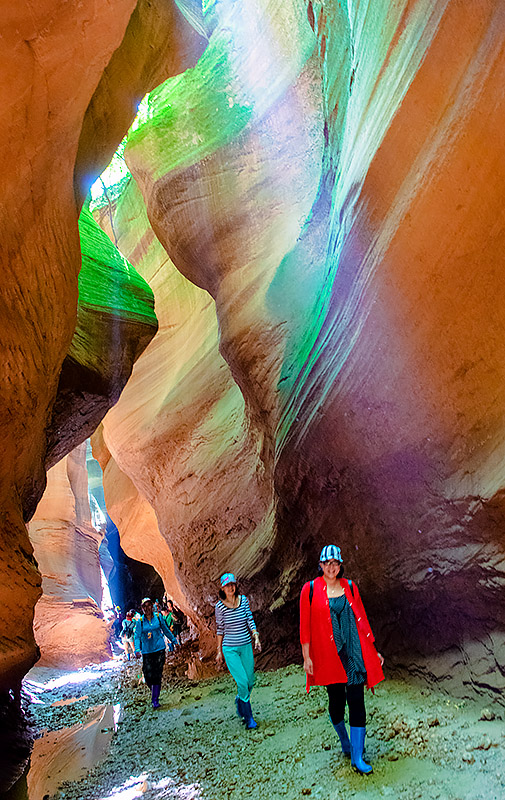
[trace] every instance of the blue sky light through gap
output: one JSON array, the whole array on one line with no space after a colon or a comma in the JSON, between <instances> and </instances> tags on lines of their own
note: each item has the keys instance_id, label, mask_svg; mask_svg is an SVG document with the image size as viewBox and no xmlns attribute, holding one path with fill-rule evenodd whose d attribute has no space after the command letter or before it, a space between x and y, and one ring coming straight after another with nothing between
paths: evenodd
<instances>
[{"instance_id":1,"label":"blue sky light through gap","mask_svg":"<svg viewBox=\"0 0 505 800\"><path fill-rule=\"evenodd\" d=\"M107 200L105 196L104 185L109 195L111 201L116 199L120 192L123 183L129 178L130 174L123 156L128 133L120 143L109 164L91 187L90 191L91 197L90 209L92 210L105 204ZM128 132L135 130L147 120L149 115L149 95L145 95L138 107L137 114Z\"/></svg>"}]
</instances>

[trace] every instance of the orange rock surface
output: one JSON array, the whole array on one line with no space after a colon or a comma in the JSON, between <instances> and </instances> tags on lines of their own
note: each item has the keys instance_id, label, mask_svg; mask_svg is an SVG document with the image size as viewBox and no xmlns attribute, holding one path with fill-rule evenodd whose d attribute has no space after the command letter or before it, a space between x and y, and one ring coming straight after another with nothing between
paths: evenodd
<instances>
[{"instance_id":1,"label":"orange rock surface","mask_svg":"<svg viewBox=\"0 0 505 800\"><path fill-rule=\"evenodd\" d=\"M75 324L80 253L73 174L80 133L86 110L108 61L121 43L135 0L122 0L113 7L104 1L92 9L87 2L77 8L48 0L37 4L17 3L3 9L1 102L3 110L0 133L3 144L0 174L0 196L3 232L0 255L4 273L0 307L2 323L3 375L0 388L3 448L7 456L1 478L2 535L0 576L3 638L0 648L0 673L7 684L24 673L36 658L31 628L33 608L40 591L40 580L23 523L23 514L32 514L44 487L45 430L55 396L61 364L71 341Z\"/></svg>"},{"instance_id":2,"label":"orange rock surface","mask_svg":"<svg viewBox=\"0 0 505 800\"><path fill-rule=\"evenodd\" d=\"M101 611L102 590L98 549L103 534L92 526L88 494L88 479L86 467L86 444L82 444L48 472L46 490L28 527L28 532L42 577L42 595L35 609L34 623L35 637L41 652L40 665L64 668L76 668L91 662L104 660L111 655L107 642L107 627Z\"/></svg>"},{"instance_id":3,"label":"orange rock surface","mask_svg":"<svg viewBox=\"0 0 505 800\"><path fill-rule=\"evenodd\" d=\"M203 590L211 598L215 592L214 579L229 563L238 567L246 563L252 573L262 568L268 555L272 524L272 486L265 477L255 431L251 431L242 396L218 347L218 331L214 304L207 293L191 284L175 269L151 230L138 189L132 183L114 220L120 247L154 290L159 333L140 358L116 408L111 410L92 439L93 453L102 466L107 510L120 532L122 546L131 557L152 564L164 580L167 591L201 629L203 649L207 640L197 600ZM227 535L222 537L222 525L226 525ZM194 569L201 562L205 569ZM174 569L173 548L177 559ZM209 508L215 517L209 520Z\"/></svg>"},{"instance_id":4,"label":"orange rock surface","mask_svg":"<svg viewBox=\"0 0 505 800\"><path fill-rule=\"evenodd\" d=\"M25 2L7 4L2 11L2 60L0 136L3 146L0 162L0 207L2 220L0 318L2 322L2 378L0 382L1 438L5 455L0 480L1 535L0 540L0 605L2 609L2 638L0 644L0 688L17 682L37 657L32 630L33 607L40 593L40 580L23 521L30 518L43 492L46 436L63 362L75 329L80 250L77 222L83 193L109 159L134 116L136 105L144 93L168 76L192 64L204 43L172 4L121 0L112 4L103 0L63 5L52 0L42 0L36 4ZM67 444L67 450L81 440L77 437Z\"/></svg>"},{"instance_id":5,"label":"orange rock surface","mask_svg":"<svg viewBox=\"0 0 505 800\"><path fill-rule=\"evenodd\" d=\"M371 615L391 662L407 663L449 683L502 690L505 678L502 463L505 451L503 406L505 387L503 250L504 246L505 17L496 2L389 2L364 4L308 3L308 24L313 28L319 61L289 73L289 86L274 96L269 110L262 94L240 132L212 139L222 119L210 106L205 124L186 115L181 84L165 91L171 114L131 136L125 156L141 189L153 228L181 273L214 298L219 326L219 348L245 400L217 408L213 369L206 365L204 378L186 350L200 330L201 308L194 307L184 342L171 350L172 372L165 371L167 357L146 361L164 341L160 332L138 363L125 394L103 422L104 440L116 463L156 512L159 531L174 554L176 572L188 597L210 619L213 582L223 567L237 570L279 648L292 644L297 595L303 580L313 576L320 546L331 539L342 545L348 574L360 580ZM155 288L158 312L164 307L160 256L153 258L153 278L142 261L152 239L141 225L137 244L127 248L133 262ZM325 146L303 176L303 131ZM189 151L181 154L171 138L183 114ZM233 457L237 419L248 436L247 449ZM292 110L295 96L304 113L282 126L284 101ZM315 96L314 81L321 87L324 114L321 120L317 104L300 101ZM173 327L177 335L179 308L168 298ZM251 61L262 47L253 38L245 48ZM117 509L122 503L112 480L107 488ZM222 91L234 108L230 82ZM149 384L149 400L134 387ZM119 229L127 208L119 204ZM174 281L170 264L164 281ZM295 164L303 178L297 185Z\"/></svg>"},{"instance_id":6,"label":"orange rock surface","mask_svg":"<svg viewBox=\"0 0 505 800\"><path fill-rule=\"evenodd\" d=\"M210 630L216 578L224 568L238 572L273 650L285 655L296 646L296 600L302 582L313 575L321 545L333 539L343 548L347 573L360 582L371 620L389 662L406 665L459 687L505 689L503 494L505 362L505 289L503 284L505 153L505 15L495 0L408 0L342 4L335 0L223 3L208 4L214 27L207 61L155 93L152 118L131 135L125 153L134 179L117 205L114 220L122 251L152 286L161 329L136 364L126 389L94 438L95 452L103 467L106 501L129 554L155 564L170 590L203 629ZM133 4L122 3L89 20L61 18L61 37L37 36L45 20L5 39L13 64L4 107L15 121L7 127L6 210L7 290L2 300L8 370L3 384L6 468L1 584L30 609L37 593L37 575L22 527L20 509L32 510L43 480L44 436L62 362L72 336L78 263L72 178L75 166L78 192L87 189L86 164L101 165L108 159L87 126L96 118L115 142L127 118L120 80L136 44L127 34L123 61L118 50ZM29 612L20 624L6 629L0 659L3 673L33 659ZM83 42L72 37L73 26L85 29L90 65L77 91L63 69L76 71ZM34 93L46 99L25 130L25 108ZM5 588L0 600L10 620L14 603ZM40 79L45 58L55 86ZM106 104L121 107L117 129Z\"/></svg>"}]
</instances>

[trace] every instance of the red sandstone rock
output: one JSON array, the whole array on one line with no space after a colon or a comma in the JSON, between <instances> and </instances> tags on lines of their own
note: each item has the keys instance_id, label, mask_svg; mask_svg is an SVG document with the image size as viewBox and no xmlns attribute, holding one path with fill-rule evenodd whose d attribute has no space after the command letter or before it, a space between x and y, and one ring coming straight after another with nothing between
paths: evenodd
<instances>
[{"instance_id":1,"label":"red sandstone rock","mask_svg":"<svg viewBox=\"0 0 505 800\"><path fill-rule=\"evenodd\" d=\"M0 498L2 513L0 544L0 605L2 609L2 640L0 646L0 688L16 683L37 657L31 628L33 607L40 592L40 580L22 519L30 519L43 491L46 435L63 362L75 329L80 252L77 225L79 205L74 194L93 181L119 143L143 94L169 75L187 67L201 51L204 42L169 4L140 3L134 15L135 0L84 2L76 5L43 0L35 5L28 3L7 4L2 11L2 61L0 138L3 143L0 171L2 293L0 299L3 371L0 383L1 437L4 454ZM85 436L74 422L77 437L66 445L68 450ZM155 53L150 47L154 40L159 47ZM73 184L77 169L78 185Z\"/></svg>"},{"instance_id":2,"label":"red sandstone rock","mask_svg":"<svg viewBox=\"0 0 505 800\"><path fill-rule=\"evenodd\" d=\"M2 536L0 577L3 637L0 653L1 683L9 685L26 671L36 658L31 626L33 607L39 593L39 579L23 524L23 511L31 516L44 487L45 430L55 396L61 364L71 341L75 324L80 253L73 182L74 165L83 118L101 76L113 52L120 44L134 5L133 0L122 0L113 6L103 1L91 9L88 3L63 6L48 0L37 4L17 3L4 8L1 97L2 115L0 138L4 144L0 172L0 191L3 232L0 255L4 277L0 311L2 322L3 375L0 387L4 468L1 479Z\"/></svg>"},{"instance_id":3,"label":"red sandstone rock","mask_svg":"<svg viewBox=\"0 0 505 800\"><path fill-rule=\"evenodd\" d=\"M254 471L254 460L231 459L225 471L210 472L209 450L225 440L225 428L208 426L208 410L216 402L212 378L203 387L197 371L169 384L170 393L157 386L157 409L167 418L180 411L178 429L160 423L148 430L146 403L119 403L104 421L105 440L116 461L156 509L160 530L175 555L185 589L208 614L211 579L225 562L244 576L260 609L280 609L289 624L276 628L276 647L292 643L298 590L314 572L321 544L334 539L343 547L347 570L360 584L386 653L455 685L503 688L503 501L505 318L503 271L505 112L502 88L505 78L503 13L494 1L480 3L367 3L345 8L338 3L311 2L309 18L316 33L323 74L326 149L318 196L298 241L290 240L278 219L288 218L299 197L293 189L278 197L276 177L289 182L290 158L298 141L290 141L285 162L265 168L260 126L268 126L268 114L211 154L160 176L152 157L156 131L133 140L127 158L141 186L154 229L180 271L215 298L223 354L245 398L245 423L260 456L261 467ZM257 498L275 485L276 518L269 521L264 558L248 563L249 546L256 552ZM239 549L229 537L248 515L250 528L238 530ZM257 496L245 475L259 479ZM136 451L140 431L144 453Z\"/></svg>"},{"instance_id":4,"label":"red sandstone rock","mask_svg":"<svg viewBox=\"0 0 505 800\"><path fill-rule=\"evenodd\" d=\"M102 466L107 511L120 531L122 548L132 557L152 564L163 578L167 591L200 629L202 649L209 647L207 623L195 601L204 592L208 602L214 600L217 578L227 567L240 568L245 564L252 572L260 569L267 555L271 524L271 485L265 479L255 439L248 426L243 398L219 350L215 307L207 293L188 282L172 265L150 229L139 192L132 183L113 221L121 249L153 288L160 331L139 360L116 408L111 410L92 439L93 453ZM227 538L221 536L222 526L226 526Z\"/></svg>"},{"instance_id":5,"label":"red sandstone rock","mask_svg":"<svg viewBox=\"0 0 505 800\"><path fill-rule=\"evenodd\" d=\"M47 487L28 528L30 538L42 577L42 596L35 609L34 626L36 640L41 652L40 665L77 668L93 661L106 660L110 653L107 643L107 628L100 609L102 593L98 548L103 535L91 525L86 464L86 444L82 444L48 472Z\"/></svg>"},{"instance_id":6,"label":"red sandstone rock","mask_svg":"<svg viewBox=\"0 0 505 800\"><path fill-rule=\"evenodd\" d=\"M137 364L129 392L103 423L109 472L108 501L138 553L150 561L148 550L161 548L160 567L169 576L169 549L187 599L209 616L213 582L222 566L240 569L255 606L280 612L268 623L278 651L292 642L298 589L313 574L320 545L332 538L342 546L348 573L360 582L373 625L386 652L439 678L503 689L503 422L505 305L503 295L504 205L504 26L501 5L494 2L373 2L348 6L310 1L307 23L314 29L321 61L324 119L319 138L325 145L318 194L307 203L305 229L269 223L289 219L292 204L305 208L286 175L286 192L276 193L283 170L265 155L257 134L282 107L265 108L242 135L160 177L152 167L152 151L132 148L129 161L141 184L154 227L181 272L215 297L222 339L220 362L216 324L202 298L171 276L169 292L159 271L165 264L159 251L146 266L164 313L163 328ZM12 346L12 376L24 375L26 390L19 406L9 393L6 405L14 419L5 445L14 487L1 508L13 509L15 491L28 503L41 479L41 440L58 373L72 331L55 311L46 326L37 318ZM38 200L49 192L53 213L25 221L35 243L50 230L61 261L75 257L75 240L60 230L70 202L68 184L59 195L34 160ZM39 285L48 284L49 310L64 293L67 271L46 272L40 259ZM153 239L143 223L124 249L139 269ZM14 510L4 538L6 558L12 559L20 527ZM15 556L29 583L28 600L36 593L36 577L28 556ZM31 297L22 268L11 286L11 296ZM131 521L139 508L138 530L147 530L151 546L143 551ZM5 241L16 257L23 252L8 220ZM57 147L48 154L54 175L66 154ZM30 342L34 329L39 334L38 347L17 353L17 341ZM21 186L31 163L11 153L9 162L20 166ZM25 319L37 305L16 308L12 319ZM58 356L48 360L45 339L51 334ZM161 299L165 290L178 301L173 312ZM290 142L284 156L288 165L298 142Z\"/></svg>"}]
</instances>

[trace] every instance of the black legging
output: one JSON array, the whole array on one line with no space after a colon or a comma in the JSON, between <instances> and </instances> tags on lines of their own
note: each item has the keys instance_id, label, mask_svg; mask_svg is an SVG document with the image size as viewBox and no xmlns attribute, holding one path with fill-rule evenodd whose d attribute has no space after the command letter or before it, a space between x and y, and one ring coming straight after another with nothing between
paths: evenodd
<instances>
[{"instance_id":1,"label":"black legging","mask_svg":"<svg viewBox=\"0 0 505 800\"><path fill-rule=\"evenodd\" d=\"M366 715L364 699L364 684L350 685L343 683L336 683L327 686L329 702L329 713L333 724L336 725L341 722L344 718L346 699L349 709L349 725L353 727L365 727L366 723Z\"/></svg>"}]
</instances>

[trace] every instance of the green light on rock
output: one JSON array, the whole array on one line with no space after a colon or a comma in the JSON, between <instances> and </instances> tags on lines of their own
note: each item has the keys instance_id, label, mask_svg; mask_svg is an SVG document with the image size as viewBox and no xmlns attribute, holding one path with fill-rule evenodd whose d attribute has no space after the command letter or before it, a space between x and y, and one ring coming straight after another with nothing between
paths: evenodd
<instances>
[{"instance_id":1,"label":"green light on rock","mask_svg":"<svg viewBox=\"0 0 505 800\"><path fill-rule=\"evenodd\" d=\"M95 221L87 203L82 209L79 219L79 228L82 256L82 266L79 276L79 306L114 314L123 319L136 320L146 323L157 324L154 308L154 296L148 284L122 255Z\"/></svg>"}]
</instances>

